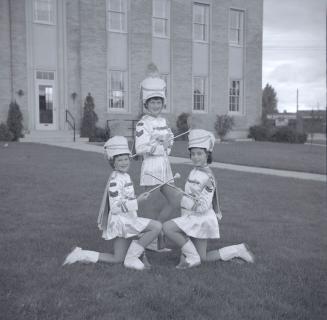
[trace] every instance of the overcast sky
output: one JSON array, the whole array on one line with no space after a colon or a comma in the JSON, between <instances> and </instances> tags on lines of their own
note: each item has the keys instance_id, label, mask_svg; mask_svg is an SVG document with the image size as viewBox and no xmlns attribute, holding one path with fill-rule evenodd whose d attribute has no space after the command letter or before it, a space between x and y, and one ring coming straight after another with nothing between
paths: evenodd
<instances>
[{"instance_id":1,"label":"overcast sky","mask_svg":"<svg viewBox=\"0 0 327 320\"><path fill-rule=\"evenodd\" d=\"M278 108L281 113L285 110L292 112L296 110L296 90L299 89L299 109L317 109L318 104L320 109L326 108L326 8L327 0L264 0L263 45L263 73L262 86L264 87L267 83L271 84L277 93L278 103Z\"/></svg>"}]
</instances>

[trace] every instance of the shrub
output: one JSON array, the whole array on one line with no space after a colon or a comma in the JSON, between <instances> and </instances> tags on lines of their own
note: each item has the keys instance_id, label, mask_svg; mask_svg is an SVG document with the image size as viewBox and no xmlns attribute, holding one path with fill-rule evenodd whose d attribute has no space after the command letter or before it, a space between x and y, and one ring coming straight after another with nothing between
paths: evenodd
<instances>
[{"instance_id":1,"label":"shrub","mask_svg":"<svg viewBox=\"0 0 327 320\"><path fill-rule=\"evenodd\" d=\"M297 133L297 142L299 143L303 143L307 142L308 134L306 133Z\"/></svg>"},{"instance_id":2,"label":"shrub","mask_svg":"<svg viewBox=\"0 0 327 320\"><path fill-rule=\"evenodd\" d=\"M12 141L14 137L12 133L9 129L7 125L6 124L2 122L1 124L0 122L0 141Z\"/></svg>"},{"instance_id":3,"label":"shrub","mask_svg":"<svg viewBox=\"0 0 327 320\"><path fill-rule=\"evenodd\" d=\"M185 113L183 112L177 117L176 124L177 130L177 134L180 134L185 132L189 130L189 124L188 122L190 115L189 113ZM177 139L186 140L187 135L184 135Z\"/></svg>"},{"instance_id":4,"label":"shrub","mask_svg":"<svg viewBox=\"0 0 327 320\"><path fill-rule=\"evenodd\" d=\"M251 138L252 138L257 141L264 141L269 140L269 137L270 133L267 127L265 126L260 125L256 125L249 128L249 133L248 137Z\"/></svg>"},{"instance_id":5,"label":"shrub","mask_svg":"<svg viewBox=\"0 0 327 320\"><path fill-rule=\"evenodd\" d=\"M227 115L217 115L216 120L214 127L218 136L219 136L220 140L223 140L224 138L231 129L233 128L234 124L234 119L233 117L226 114Z\"/></svg>"},{"instance_id":6,"label":"shrub","mask_svg":"<svg viewBox=\"0 0 327 320\"><path fill-rule=\"evenodd\" d=\"M94 112L95 106L93 98L90 93L89 93L85 100L84 105L83 116L81 124L81 137L89 137L87 138L92 139L95 137L96 133L96 123L98 120L97 114Z\"/></svg>"},{"instance_id":7,"label":"shrub","mask_svg":"<svg viewBox=\"0 0 327 320\"><path fill-rule=\"evenodd\" d=\"M110 130L106 128L96 127L95 131L95 135L88 140L91 142L103 142L107 141L110 137Z\"/></svg>"},{"instance_id":8,"label":"shrub","mask_svg":"<svg viewBox=\"0 0 327 320\"><path fill-rule=\"evenodd\" d=\"M248 137L252 138L257 141L270 141L275 142L298 143L305 143L307 140L307 133L298 133L295 128L289 127L290 126L276 128L272 128L265 126L253 126L249 128L249 133Z\"/></svg>"},{"instance_id":9,"label":"shrub","mask_svg":"<svg viewBox=\"0 0 327 320\"><path fill-rule=\"evenodd\" d=\"M281 127L275 130L275 131L270 138L271 141L279 142L296 143L302 143L306 142L307 138L307 134L303 133L298 133L295 129L288 127Z\"/></svg>"},{"instance_id":10,"label":"shrub","mask_svg":"<svg viewBox=\"0 0 327 320\"><path fill-rule=\"evenodd\" d=\"M18 141L19 139L20 138L24 136L22 132L23 130L23 123L22 125L23 116L20 110L20 106L15 101L10 103L7 120L7 125L8 129L12 134L13 138L11 139L14 141Z\"/></svg>"}]
</instances>

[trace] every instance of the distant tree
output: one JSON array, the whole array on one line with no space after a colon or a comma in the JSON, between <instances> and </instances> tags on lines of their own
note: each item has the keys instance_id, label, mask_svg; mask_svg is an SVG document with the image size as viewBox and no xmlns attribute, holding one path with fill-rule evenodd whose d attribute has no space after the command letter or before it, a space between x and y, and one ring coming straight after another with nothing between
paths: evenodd
<instances>
[{"instance_id":1,"label":"distant tree","mask_svg":"<svg viewBox=\"0 0 327 320\"><path fill-rule=\"evenodd\" d=\"M9 130L7 125L5 125L7 124L3 122L1 123L0 124L0 141L12 141L14 137L12 132Z\"/></svg>"},{"instance_id":2,"label":"distant tree","mask_svg":"<svg viewBox=\"0 0 327 320\"><path fill-rule=\"evenodd\" d=\"M84 105L83 116L81 126L81 137L87 137L91 139L95 137L96 133L96 123L98 120L97 114L94 112L95 106L93 98L90 93L89 93L85 100Z\"/></svg>"},{"instance_id":3,"label":"distant tree","mask_svg":"<svg viewBox=\"0 0 327 320\"><path fill-rule=\"evenodd\" d=\"M234 124L234 119L233 117L226 114L224 115L218 115L216 116L216 120L214 125L216 132L219 137L221 141L223 141L228 132L233 128Z\"/></svg>"},{"instance_id":4,"label":"distant tree","mask_svg":"<svg viewBox=\"0 0 327 320\"><path fill-rule=\"evenodd\" d=\"M188 113L183 112L177 117L176 124L177 130L177 134L180 134L185 132L189 130L189 120L190 114ZM187 135L184 135L179 138L182 140L186 140Z\"/></svg>"},{"instance_id":5,"label":"distant tree","mask_svg":"<svg viewBox=\"0 0 327 320\"><path fill-rule=\"evenodd\" d=\"M267 114L279 113L278 112L277 105L278 101L276 92L272 86L271 86L268 82L262 92L262 119L263 123L266 123L267 119Z\"/></svg>"},{"instance_id":6,"label":"distant tree","mask_svg":"<svg viewBox=\"0 0 327 320\"><path fill-rule=\"evenodd\" d=\"M18 141L20 137L24 137L23 132L23 125L22 120L23 122L23 116L19 106L16 102L17 101L14 101L10 103L9 108L7 120L7 126L10 132L12 133L13 137L13 141Z\"/></svg>"}]
</instances>

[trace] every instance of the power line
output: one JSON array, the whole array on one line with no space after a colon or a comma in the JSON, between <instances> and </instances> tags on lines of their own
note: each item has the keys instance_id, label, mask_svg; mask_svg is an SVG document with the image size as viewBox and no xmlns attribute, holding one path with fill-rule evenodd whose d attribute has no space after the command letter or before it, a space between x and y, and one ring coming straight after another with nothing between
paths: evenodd
<instances>
[{"instance_id":1,"label":"power line","mask_svg":"<svg viewBox=\"0 0 327 320\"><path fill-rule=\"evenodd\" d=\"M326 51L326 47L324 46L275 46L263 45L263 50L289 50L304 51L308 50L319 51Z\"/></svg>"}]
</instances>

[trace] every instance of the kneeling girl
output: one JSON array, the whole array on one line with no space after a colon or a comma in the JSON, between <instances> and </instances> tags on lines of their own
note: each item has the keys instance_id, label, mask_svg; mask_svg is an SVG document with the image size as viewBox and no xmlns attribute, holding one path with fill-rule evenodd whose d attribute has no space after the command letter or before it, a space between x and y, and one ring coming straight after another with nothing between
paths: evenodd
<instances>
[{"instance_id":1,"label":"kneeling girl","mask_svg":"<svg viewBox=\"0 0 327 320\"><path fill-rule=\"evenodd\" d=\"M136 198L132 181L128 173L131 153L129 149L127 139L121 136L115 136L107 141L104 147L110 164L114 170L110 176L103 197L98 218L98 224L99 228L102 232L102 237L106 240L114 240L114 253L102 253L86 250L76 247L67 257L64 264L70 264L76 262L94 262L101 261L111 263L119 263L124 262L124 267L141 270L149 266L146 259L145 264L139 259L144 252L144 248L150 244L158 235L161 231L162 227L161 223L157 221L145 218L138 217L137 212L139 202L147 199L150 194L146 192L141 194Z\"/></svg>"},{"instance_id":2,"label":"kneeling girl","mask_svg":"<svg viewBox=\"0 0 327 320\"><path fill-rule=\"evenodd\" d=\"M205 130L195 129L189 133L189 145L190 157L195 167L191 171L185 185L185 192L180 192L181 199L180 203L181 209L181 217L176 218L166 222L162 225L166 236L181 248L182 253L181 260L177 267L183 269L199 265L202 261L229 260L236 257L243 259L248 262L253 262L253 255L244 244L234 245L207 252L207 240L220 238L218 221L221 217L221 214L218 201L216 181L212 172L208 166L211 162L211 154L213 150L215 139L213 134Z\"/></svg>"}]
</instances>

